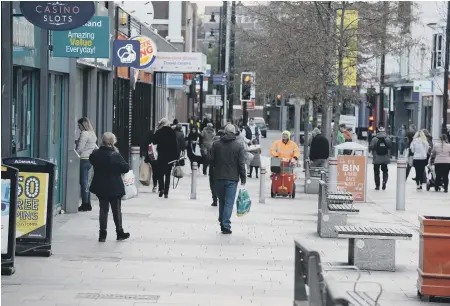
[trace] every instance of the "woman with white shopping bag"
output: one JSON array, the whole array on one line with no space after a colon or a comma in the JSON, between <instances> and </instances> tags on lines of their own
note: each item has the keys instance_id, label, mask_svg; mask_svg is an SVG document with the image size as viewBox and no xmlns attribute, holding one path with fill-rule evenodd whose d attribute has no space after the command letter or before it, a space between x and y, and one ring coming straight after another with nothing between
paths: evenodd
<instances>
[{"instance_id":1,"label":"woman with white shopping bag","mask_svg":"<svg viewBox=\"0 0 450 306\"><path fill-rule=\"evenodd\" d=\"M115 145L117 141L116 137L113 133L107 132L103 135L101 147L90 155L89 159L94 169L94 175L90 187L90 191L98 197L100 204L100 212L99 221L100 225L99 238L99 242L105 242L107 234L107 225L110 205L112 212L114 221L116 228L117 240L124 240L129 238L130 234L124 232L122 224L121 199L125 194L125 188L122 176L130 171L130 167L121 155Z\"/></svg>"},{"instance_id":2,"label":"woman with white shopping bag","mask_svg":"<svg viewBox=\"0 0 450 306\"><path fill-rule=\"evenodd\" d=\"M192 166L195 161L198 165L198 169L200 169L200 165L202 164L203 160L203 158L201 152L201 148L200 144L201 140L201 135L198 133L197 128L193 127L190 132L188 136L188 139L187 154L191 164L191 169L192 171Z\"/></svg>"}]
</instances>

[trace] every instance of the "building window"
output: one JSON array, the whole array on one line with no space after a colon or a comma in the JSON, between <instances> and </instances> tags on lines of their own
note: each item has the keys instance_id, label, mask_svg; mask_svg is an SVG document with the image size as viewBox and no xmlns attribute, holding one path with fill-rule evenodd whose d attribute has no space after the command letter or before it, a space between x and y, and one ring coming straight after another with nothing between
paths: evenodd
<instances>
[{"instance_id":1,"label":"building window","mask_svg":"<svg viewBox=\"0 0 450 306\"><path fill-rule=\"evenodd\" d=\"M444 44L443 34L434 34L433 37L432 59L432 69L438 69L443 67Z\"/></svg>"},{"instance_id":2,"label":"building window","mask_svg":"<svg viewBox=\"0 0 450 306\"><path fill-rule=\"evenodd\" d=\"M169 19L169 1L152 1L152 3L154 11L154 19Z\"/></svg>"}]
</instances>

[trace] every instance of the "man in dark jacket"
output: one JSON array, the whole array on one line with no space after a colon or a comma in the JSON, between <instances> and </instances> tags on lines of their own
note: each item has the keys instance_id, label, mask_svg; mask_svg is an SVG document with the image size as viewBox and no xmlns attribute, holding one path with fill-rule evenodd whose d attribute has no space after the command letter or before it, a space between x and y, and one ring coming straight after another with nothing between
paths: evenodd
<instances>
[{"instance_id":1,"label":"man in dark jacket","mask_svg":"<svg viewBox=\"0 0 450 306\"><path fill-rule=\"evenodd\" d=\"M212 124L212 127L214 127L214 124L212 119L211 114L206 114L206 116L203 120L201 126L201 131L202 131L209 125L207 124Z\"/></svg>"},{"instance_id":2,"label":"man in dark jacket","mask_svg":"<svg viewBox=\"0 0 450 306\"><path fill-rule=\"evenodd\" d=\"M370 145L370 149L373 154L373 158L375 182L375 190L380 190L380 166L383 173L383 178L382 189L385 190L388 179L388 166L387 166L390 162L390 151L392 147L392 143L385 131L384 127L379 127L376 137L372 139Z\"/></svg>"},{"instance_id":3,"label":"man in dark jacket","mask_svg":"<svg viewBox=\"0 0 450 306\"><path fill-rule=\"evenodd\" d=\"M321 135L321 131L317 128L315 128L312 133L313 137L310 145L309 158L311 162L311 167L325 167L327 160L329 156L330 147L329 142L325 136Z\"/></svg>"},{"instance_id":4,"label":"man in dark jacket","mask_svg":"<svg viewBox=\"0 0 450 306\"><path fill-rule=\"evenodd\" d=\"M210 164L209 171L209 180L210 188L212 196L213 202L211 205L212 206L217 206L217 200L218 202L215 184L214 171L214 167L211 165ZM222 129L218 131L218 132L213 138L213 143L220 140L220 137L223 136L224 132L224 130ZM211 146L208 151L208 155L210 158L210 154ZM210 163L209 159L208 162Z\"/></svg>"},{"instance_id":5,"label":"man in dark jacket","mask_svg":"<svg viewBox=\"0 0 450 306\"><path fill-rule=\"evenodd\" d=\"M158 128L154 136L153 144L157 145L157 149L158 155L157 159L158 167L158 175L159 197L163 197L168 198L168 195L170 187L170 179L173 163L169 164L171 162L179 159L179 152L178 148L177 139L175 132L169 125L170 125L169 121L165 117L159 121Z\"/></svg>"},{"instance_id":6,"label":"man in dark jacket","mask_svg":"<svg viewBox=\"0 0 450 306\"><path fill-rule=\"evenodd\" d=\"M178 123L177 123L174 129L176 136L177 143L178 147L178 155L180 156L185 153L186 148L186 144L185 137L184 133L182 129L182 125Z\"/></svg>"},{"instance_id":7,"label":"man in dark jacket","mask_svg":"<svg viewBox=\"0 0 450 306\"><path fill-rule=\"evenodd\" d=\"M245 151L243 146L236 141L236 128L230 124L225 127L224 135L220 139L220 140L213 143L210 153L210 158L211 164L214 168L214 178L216 181L216 190L219 201L219 221L221 228L222 234L232 234L230 218L232 214L239 178L243 186L246 182L245 157Z\"/></svg>"}]
</instances>

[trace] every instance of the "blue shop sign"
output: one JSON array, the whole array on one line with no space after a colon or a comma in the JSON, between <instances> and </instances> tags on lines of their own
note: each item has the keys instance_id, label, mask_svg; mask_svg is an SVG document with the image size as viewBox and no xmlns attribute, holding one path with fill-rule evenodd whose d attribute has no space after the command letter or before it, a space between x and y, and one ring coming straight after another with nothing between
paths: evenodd
<instances>
[{"instance_id":1,"label":"blue shop sign","mask_svg":"<svg viewBox=\"0 0 450 306\"><path fill-rule=\"evenodd\" d=\"M140 49L141 43L137 40L115 40L113 44L113 65L117 67L129 67L140 68Z\"/></svg>"},{"instance_id":2,"label":"blue shop sign","mask_svg":"<svg viewBox=\"0 0 450 306\"><path fill-rule=\"evenodd\" d=\"M167 87L171 89L183 89L183 85L184 81L183 78L183 74L170 74L170 73L166 75L167 77Z\"/></svg>"},{"instance_id":3,"label":"blue shop sign","mask_svg":"<svg viewBox=\"0 0 450 306\"><path fill-rule=\"evenodd\" d=\"M43 29L57 31L63 31L75 29L83 25L91 19L95 14L95 5L94 1L20 1L20 6L21 12L26 19L34 25Z\"/></svg>"},{"instance_id":4,"label":"blue shop sign","mask_svg":"<svg viewBox=\"0 0 450 306\"><path fill-rule=\"evenodd\" d=\"M53 57L97 58L110 58L110 34L109 17L105 16L95 16L83 26L70 31L61 31L53 33Z\"/></svg>"}]
</instances>

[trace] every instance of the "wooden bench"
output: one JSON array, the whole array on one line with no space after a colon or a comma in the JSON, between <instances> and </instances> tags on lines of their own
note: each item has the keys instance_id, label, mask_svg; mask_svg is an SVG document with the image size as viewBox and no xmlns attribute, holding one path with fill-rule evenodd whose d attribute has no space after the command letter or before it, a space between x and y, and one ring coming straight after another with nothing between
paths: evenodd
<instances>
[{"instance_id":1,"label":"wooden bench","mask_svg":"<svg viewBox=\"0 0 450 306\"><path fill-rule=\"evenodd\" d=\"M381 228L354 226L335 226L336 233L338 238L349 238L348 255L348 264L353 265L363 270L388 271L395 271L395 240L412 240L412 234L402 229L394 228Z\"/></svg>"},{"instance_id":2,"label":"wooden bench","mask_svg":"<svg viewBox=\"0 0 450 306\"><path fill-rule=\"evenodd\" d=\"M358 291L357 286L361 275L356 267L331 267L335 270L348 270L348 268L358 271L358 279L354 282L334 282L329 280L325 280L323 273L322 266L319 253L306 246L304 242L300 242L295 240L295 264L294 287L294 306L312 305L319 306L348 306L352 305L369 306L380 306L378 301L382 293L382 287L379 283L380 291L376 298L372 298L370 295L363 291ZM339 284L351 284L352 290L342 290Z\"/></svg>"},{"instance_id":3,"label":"wooden bench","mask_svg":"<svg viewBox=\"0 0 450 306\"><path fill-rule=\"evenodd\" d=\"M322 179L319 183L318 218L317 227L317 231L320 237L325 238L337 238L337 234L335 230L335 226L343 226L347 225L347 216L350 214L358 214L360 210L353 206L353 198L351 193L343 192L327 192L326 184Z\"/></svg>"}]
</instances>

